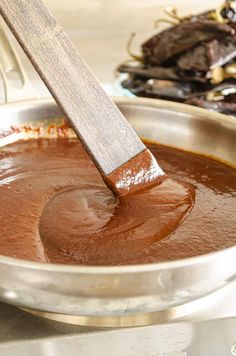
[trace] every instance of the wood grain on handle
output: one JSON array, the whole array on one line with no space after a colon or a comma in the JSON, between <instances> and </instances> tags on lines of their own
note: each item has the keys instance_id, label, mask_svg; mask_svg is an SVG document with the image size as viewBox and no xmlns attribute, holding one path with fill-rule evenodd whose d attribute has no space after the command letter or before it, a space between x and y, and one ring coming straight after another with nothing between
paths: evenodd
<instances>
[{"instance_id":1,"label":"wood grain on handle","mask_svg":"<svg viewBox=\"0 0 236 356\"><path fill-rule=\"evenodd\" d=\"M104 91L69 39L45 6L41 0L0 0L0 12L36 69L66 116L73 124L75 130L88 152L101 172L109 174L146 148L112 101Z\"/></svg>"}]
</instances>

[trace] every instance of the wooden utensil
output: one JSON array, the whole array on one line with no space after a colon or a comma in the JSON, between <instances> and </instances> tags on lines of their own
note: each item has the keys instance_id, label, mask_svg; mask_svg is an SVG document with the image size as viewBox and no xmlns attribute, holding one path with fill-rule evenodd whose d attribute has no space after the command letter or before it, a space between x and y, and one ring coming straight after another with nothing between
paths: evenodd
<instances>
[{"instance_id":1,"label":"wooden utensil","mask_svg":"<svg viewBox=\"0 0 236 356\"><path fill-rule=\"evenodd\" d=\"M55 19L50 13L41 0L0 0L0 12L44 82L70 122L79 138L111 189L117 193L123 193L138 188L144 184L148 184L164 173L158 165L156 161L135 133L113 102L106 94L63 30L57 23Z\"/></svg>"}]
</instances>

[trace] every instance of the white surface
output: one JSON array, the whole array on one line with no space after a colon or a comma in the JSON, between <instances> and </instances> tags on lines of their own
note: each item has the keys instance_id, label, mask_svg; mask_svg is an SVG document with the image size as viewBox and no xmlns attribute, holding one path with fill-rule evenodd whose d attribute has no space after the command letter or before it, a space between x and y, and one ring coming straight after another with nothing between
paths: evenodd
<instances>
[{"instance_id":1,"label":"white surface","mask_svg":"<svg viewBox=\"0 0 236 356\"><path fill-rule=\"evenodd\" d=\"M137 328L126 330L118 330L103 332L80 334L76 334L68 336L51 338L47 338L22 342L18 342L8 343L0 345L1 356L79 356L164 356L225 356L236 355L230 351L236 341L236 318L213 321L208 321L204 323L175 323L170 325L150 326L143 328Z\"/></svg>"}]
</instances>

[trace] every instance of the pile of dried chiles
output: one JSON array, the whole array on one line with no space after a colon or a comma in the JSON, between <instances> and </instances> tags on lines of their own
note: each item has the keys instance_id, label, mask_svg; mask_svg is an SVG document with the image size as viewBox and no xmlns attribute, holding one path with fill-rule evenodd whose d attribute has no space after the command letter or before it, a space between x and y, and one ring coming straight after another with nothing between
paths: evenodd
<instances>
[{"instance_id":1,"label":"pile of dried chiles","mask_svg":"<svg viewBox=\"0 0 236 356\"><path fill-rule=\"evenodd\" d=\"M118 72L129 74L122 82L122 86L137 96L167 99L182 102L236 116L236 0L227 0L220 8L196 15L185 17L179 17L176 10L170 7L164 11L171 17L159 20L158 24L165 21L171 24L167 29L158 33L141 45L141 56L131 54L130 47L131 39L128 48L129 52L132 56L132 60L122 64L118 68Z\"/></svg>"}]
</instances>

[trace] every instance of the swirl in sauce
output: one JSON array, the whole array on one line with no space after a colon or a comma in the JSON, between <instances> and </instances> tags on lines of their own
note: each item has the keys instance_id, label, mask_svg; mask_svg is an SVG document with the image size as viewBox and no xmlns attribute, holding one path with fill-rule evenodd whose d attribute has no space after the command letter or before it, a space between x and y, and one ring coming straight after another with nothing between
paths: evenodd
<instances>
[{"instance_id":1,"label":"swirl in sauce","mask_svg":"<svg viewBox=\"0 0 236 356\"><path fill-rule=\"evenodd\" d=\"M43 139L18 142L5 147L0 154L0 192L1 198L0 213L1 235L0 254L35 261L72 264L103 265L114 265L158 262L188 257L221 249L235 244L236 216L236 170L224 164L202 156L156 145L147 145L168 175L159 179L158 183L139 192L116 198L104 184L103 180L77 139L60 138L62 139Z\"/></svg>"}]
</instances>

